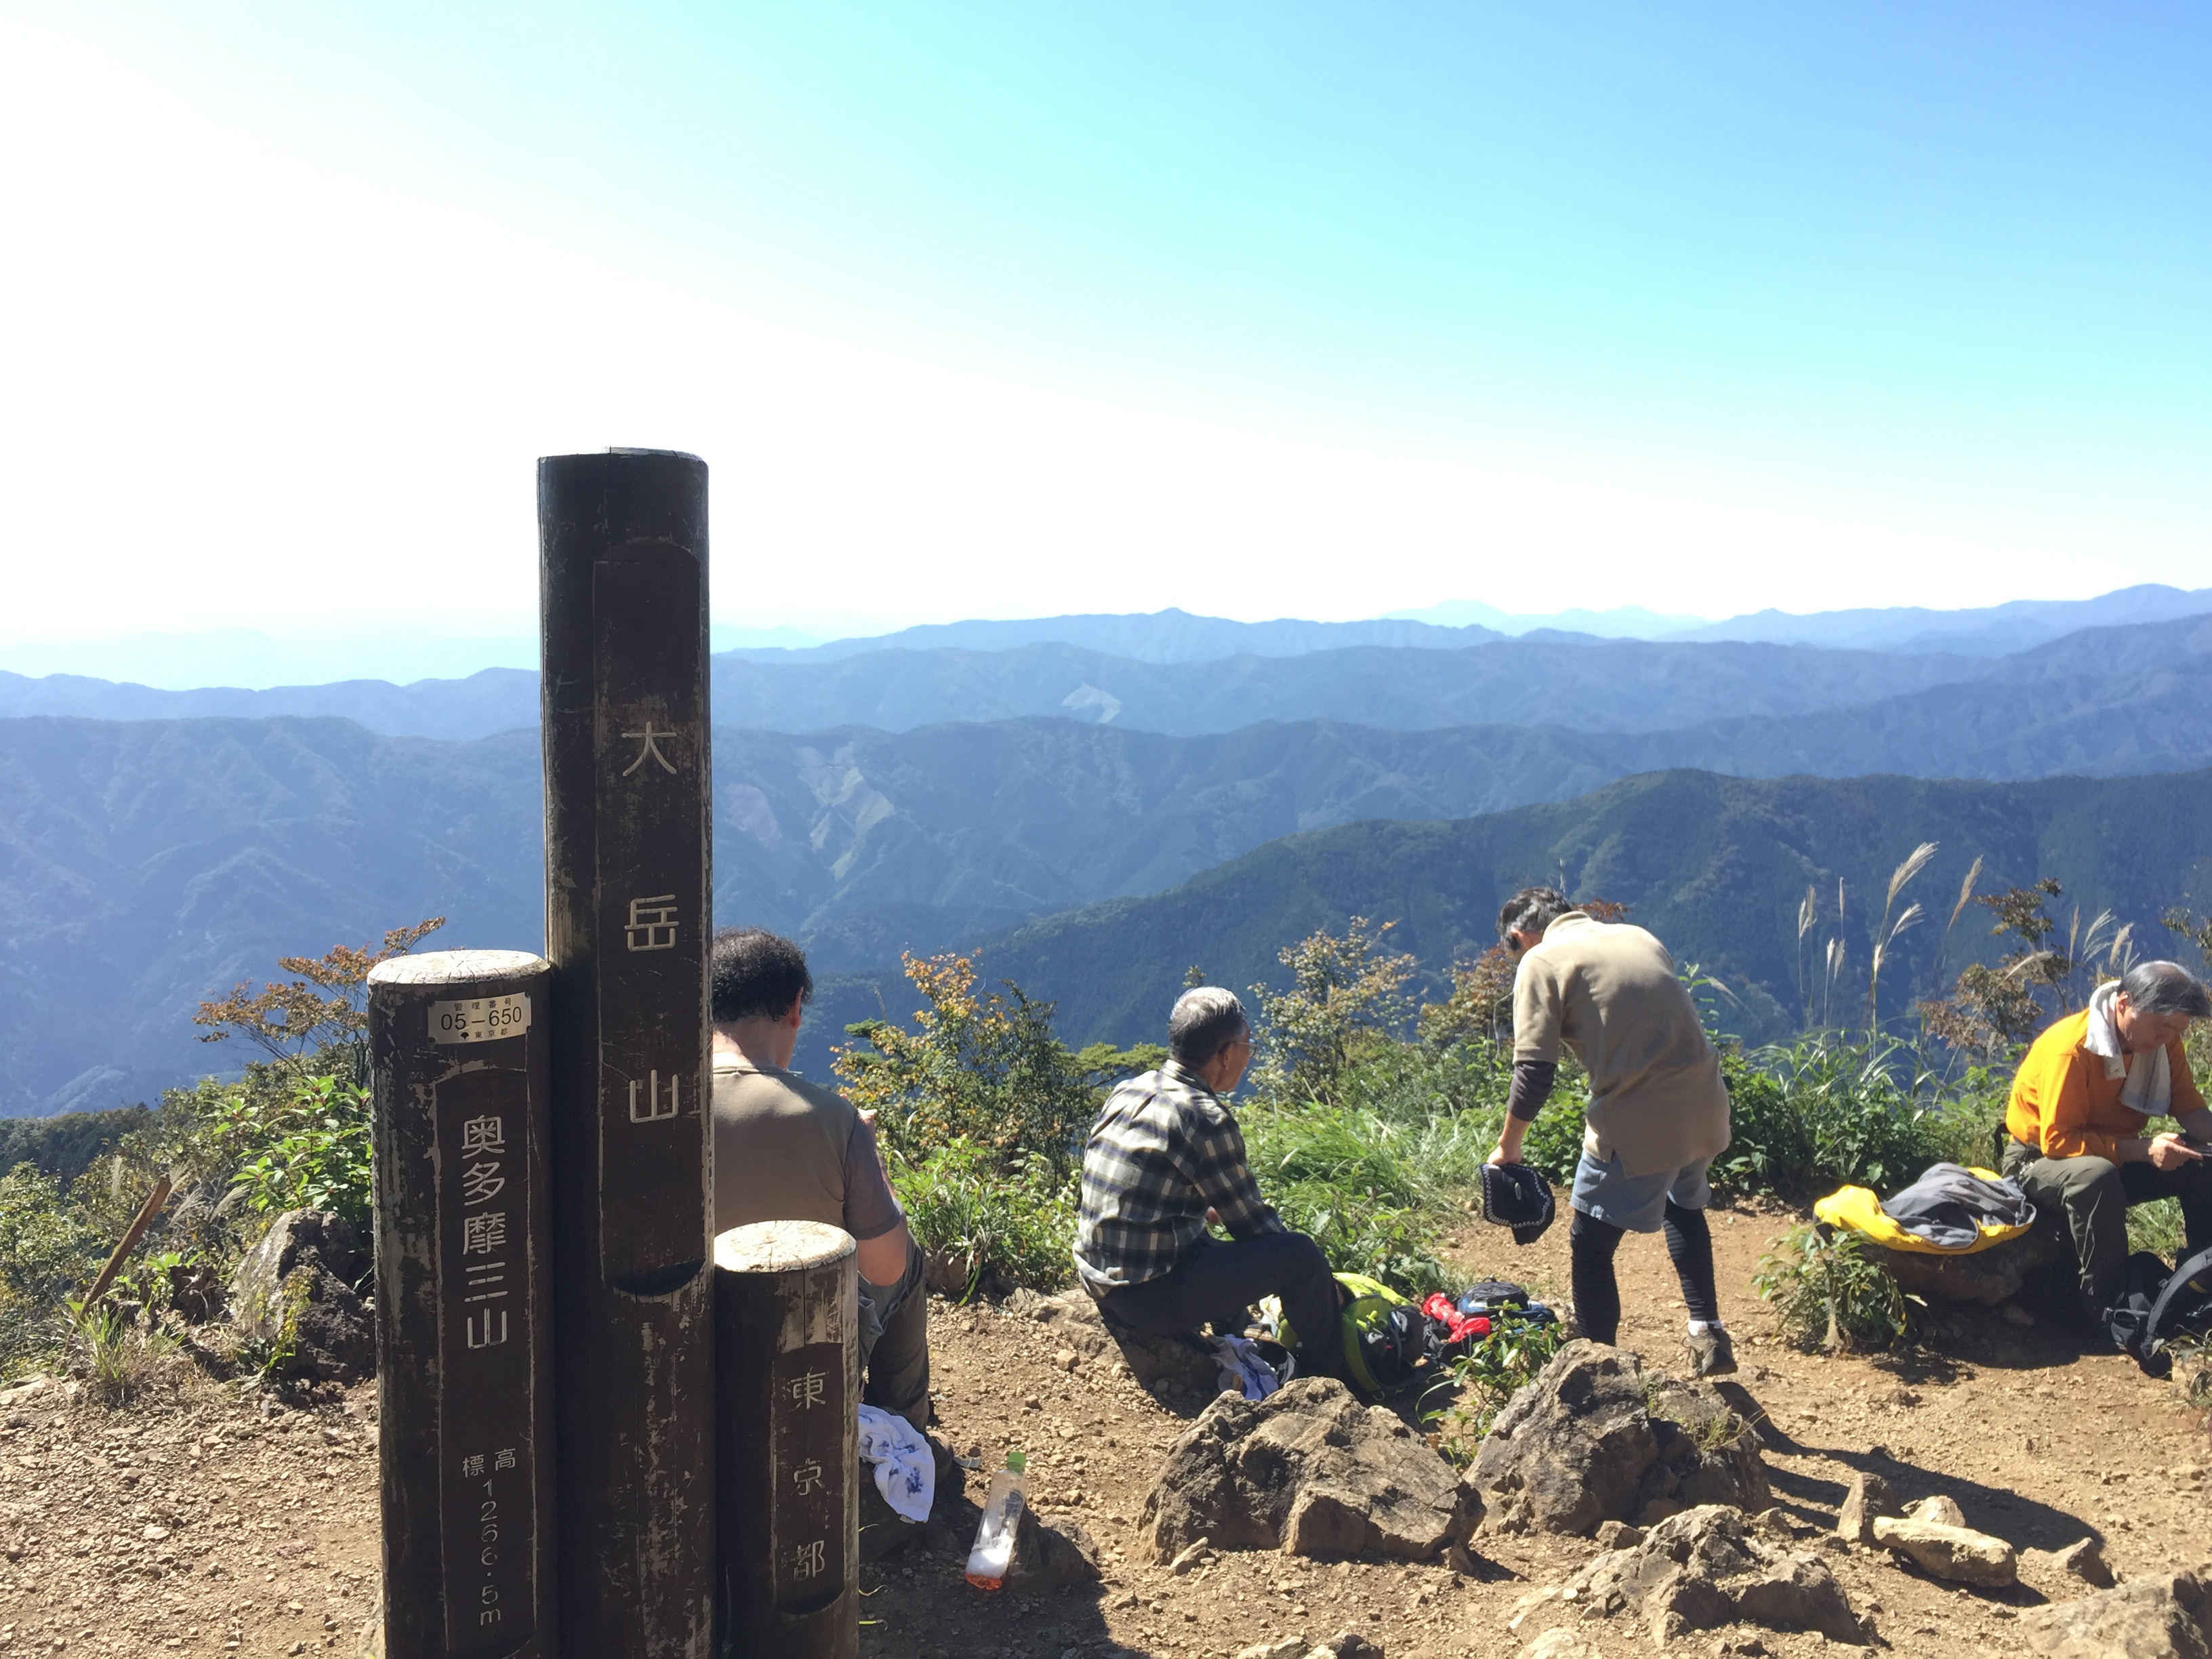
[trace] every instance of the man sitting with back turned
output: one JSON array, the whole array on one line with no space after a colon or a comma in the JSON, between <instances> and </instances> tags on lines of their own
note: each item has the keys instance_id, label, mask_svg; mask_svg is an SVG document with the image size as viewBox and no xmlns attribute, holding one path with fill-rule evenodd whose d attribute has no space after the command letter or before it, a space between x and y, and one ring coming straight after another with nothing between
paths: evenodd
<instances>
[{"instance_id":1,"label":"man sitting with back turned","mask_svg":"<svg viewBox=\"0 0 2212 1659\"><path fill-rule=\"evenodd\" d=\"M2212 1245L2212 1168L2201 1148L2212 1144L2212 1117L2192 1076L2181 1040L2191 1018L2212 1015L2212 995L2179 964L2163 961L2139 963L2094 991L2086 1009L2056 1022L2036 1039L2018 1069L2008 1103L2002 1168L2039 1207L2064 1214L2078 1261L2081 1303L2092 1319L2100 1319L2122 1292L2127 1255L2126 1209L2134 1205L2171 1195L2179 1201L2189 1254ZM2170 1115L2188 1135L2142 1136L2151 1116Z\"/></svg>"},{"instance_id":2,"label":"man sitting with back turned","mask_svg":"<svg viewBox=\"0 0 2212 1659\"><path fill-rule=\"evenodd\" d=\"M1517 892L1501 909L1498 932L1519 960L1514 991L1515 1063L1508 1112L1492 1163L1519 1164L1525 1132L1552 1091L1563 1044L1579 1058L1589 1079L1585 1136L1573 1183L1569 1254L1576 1320L1583 1335L1609 1346L1616 1341L1621 1310L1613 1258L1625 1232L1663 1231L1689 1317L1685 1343L1693 1371L1703 1377L1735 1372L1732 1344L1721 1320L1708 1218L1710 1161L1730 1143L1730 1108L1716 1050L1663 944L1641 927L1599 921L1553 888L1530 887Z\"/></svg>"},{"instance_id":3,"label":"man sitting with back turned","mask_svg":"<svg viewBox=\"0 0 2212 1659\"><path fill-rule=\"evenodd\" d=\"M866 1374L862 1401L903 1419L917 1434L930 1426L929 1370L923 1261L884 1174L870 1115L788 1070L812 980L804 956L795 943L763 930L730 928L715 934L710 956L715 1231L773 1220L807 1220L841 1227L858 1243L860 1357Z\"/></svg>"},{"instance_id":4,"label":"man sitting with back turned","mask_svg":"<svg viewBox=\"0 0 2212 1659\"><path fill-rule=\"evenodd\" d=\"M1321 1249L1309 1237L1290 1231L1261 1197L1248 1164L1241 1130L1222 1099L1235 1089L1250 1059L1253 1042L1242 1003L1226 988L1203 986L1183 993L1168 1021L1170 1059L1161 1069L1125 1080L1109 1096L1085 1146L1074 1258L1082 1281L1109 1320L1145 1335L1188 1334L1211 1322L1216 1335L1243 1335L1250 1304L1279 1294L1287 1321L1301 1337L1299 1374L1342 1376L1337 1286ZM1236 1242L1218 1243L1207 1235L1210 1220L1225 1227Z\"/></svg>"}]
</instances>

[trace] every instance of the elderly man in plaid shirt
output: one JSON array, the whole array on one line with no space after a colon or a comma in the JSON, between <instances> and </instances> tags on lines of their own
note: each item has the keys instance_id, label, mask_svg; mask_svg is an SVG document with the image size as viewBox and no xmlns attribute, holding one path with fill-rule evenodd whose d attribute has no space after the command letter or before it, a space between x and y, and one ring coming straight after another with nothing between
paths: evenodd
<instances>
[{"instance_id":1,"label":"elderly man in plaid shirt","mask_svg":"<svg viewBox=\"0 0 2212 1659\"><path fill-rule=\"evenodd\" d=\"M1108 1319L1141 1334L1188 1334L1210 1322L1217 1335L1243 1334L1249 1304L1278 1294L1291 1328L1309 1339L1299 1351L1301 1375L1342 1375L1337 1286L1322 1251L1311 1238L1289 1231L1261 1196L1249 1166L1241 1131L1222 1098L1233 1091L1251 1058L1251 1035L1242 1003L1226 988L1203 986L1183 993L1169 1018L1170 1061L1159 1070L1126 1080L1109 1097L1086 1144L1074 1257L1081 1279ZM1224 1226L1235 1242L1221 1243L1208 1236L1210 1221Z\"/></svg>"}]
</instances>

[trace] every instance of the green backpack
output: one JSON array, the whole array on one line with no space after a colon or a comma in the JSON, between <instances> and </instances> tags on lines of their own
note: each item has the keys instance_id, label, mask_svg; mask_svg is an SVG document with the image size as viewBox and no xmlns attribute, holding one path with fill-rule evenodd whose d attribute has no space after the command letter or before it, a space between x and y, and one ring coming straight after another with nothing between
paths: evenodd
<instances>
[{"instance_id":1,"label":"green backpack","mask_svg":"<svg viewBox=\"0 0 2212 1659\"><path fill-rule=\"evenodd\" d=\"M1355 1392L1370 1402L1419 1388L1439 1374L1442 1345L1435 1322L1413 1303L1380 1281L1363 1274L1339 1273L1334 1276L1348 1297L1340 1312L1340 1330L1347 1379ZM1278 1338L1287 1346L1296 1346L1297 1336L1286 1321L1280 1327Z\"/></svg>"}]
</instances>

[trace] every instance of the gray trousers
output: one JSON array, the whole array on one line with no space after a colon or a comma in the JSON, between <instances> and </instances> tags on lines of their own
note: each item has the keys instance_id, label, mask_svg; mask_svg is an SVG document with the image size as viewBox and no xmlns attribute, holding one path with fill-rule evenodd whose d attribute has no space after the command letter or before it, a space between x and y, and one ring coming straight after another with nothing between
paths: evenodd
<instances>
[{"instance_id":1,"label":"gray trousers","mask_svg":"<svg viewBox=\"0 0 2212 1659\"><path fill-rule=\"evenodd\" d=\"M2118 1297L2129 1250L2125 1215L2130 1206L2166 1197L2178 1199L2184 1218L2188 1253L2212 1246L2212 1164L2197 1162L2175 1171L2161 1171L2148 1163L2118 1164L2099 1157L2045 1158L2033 1146L2008 1139L2003 1154L2002 1173L2019 1184L2040 1212L2063 1213L2077 1256L2081 1300L2086 1312L2097 1318Z\"/></svg>"},{"instance_id":2,"label":"gray trousers","mask_svg":"<svg viewBox=\"0 0 2212 1659\"><path fill-rule=\"evenodd\" d=\"M859 1280L859 1345L865 1378L862 1401L903 1419L919 1433L931 1426L927 1318L927 1295L923 1255L910 1238L906 1270L896 1285L878 1285L863 1278Z\"/></svg>"}]
</instances>

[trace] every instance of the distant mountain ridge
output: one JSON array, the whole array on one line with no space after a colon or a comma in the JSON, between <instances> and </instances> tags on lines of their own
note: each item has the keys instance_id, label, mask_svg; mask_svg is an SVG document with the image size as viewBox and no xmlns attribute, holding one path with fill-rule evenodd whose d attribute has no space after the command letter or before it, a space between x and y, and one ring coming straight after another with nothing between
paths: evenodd
<instances>
[{"instance_id":1,"label":"distant mountain ridge","mask_svg":"<svg viewBox=\"0 0 2212 1659\"><path fill-rule=\"evenodd\" d=\"M2159 584L2142 584L2079 601L2018 600L1983 608L1945 611L1918 607L1846 610L1796 615L1771 609L1663 635L1680 641L1749 641L1836 648L1906 652L1940 651L1990 656L2008 655L2085 629L2160 623L2212 612L2212 588L2183 590Z\"/></svg>"},{"instance_id":2,"label":"distant mountain ridge","mask_svg":"<svg viewBox=\"0 0 2212 1659\"><path fill-rule=\"evenodd\" d=\"M1108 901L973 942L981 973L1058 1004L1058 1030L1070 1042L1158 1041L1188 966L1234 988L1284 981L1277 951L1316 929L1341 930L1352 915L1395 922L1393 945L1417 955L1432 993L1449 966L1493 943L1497 908L1518 886L1541 880L1631 905L1631 920L1654 929L1678 957L1723 977L1741 1002L1723 1014L1729 1029L1758 1039L1788 1030L1827 938L1844 937L1850 973L1832 1012L1848 1021L1863 1003L1871 932L1889 872L1921 840L1941 848L1911 889L1933 920L1902 935L1883 978L1887 1012L1942 989L1966 963L1990 953L1986 914L1971 907L1954 930L1943 926L1971 860L1985 859L1977 890L1988 892L2051 875L2066 889L2053 908L2062 925L2112 909L2147 956L2187 951L2157 920L2171 904L2212 909L2212 771L2099 781L2063 778L2013 785L1875 777L1749 781L1681 770L1631 777L1587 797L1445 823L1361 822L1275 841L1156 896ZM820 1075L845 1023L912 1004L904 983L889 969L826 983L803 1031L799 1064ZM1796 936L1797 905L1810 884L1822 915L1808 947ZM1844 883L1849 920L1835 922L1837 882Z\"/></svg>"}]
</instances>

